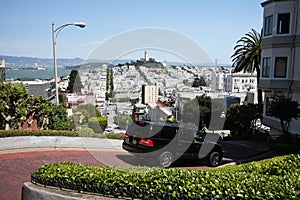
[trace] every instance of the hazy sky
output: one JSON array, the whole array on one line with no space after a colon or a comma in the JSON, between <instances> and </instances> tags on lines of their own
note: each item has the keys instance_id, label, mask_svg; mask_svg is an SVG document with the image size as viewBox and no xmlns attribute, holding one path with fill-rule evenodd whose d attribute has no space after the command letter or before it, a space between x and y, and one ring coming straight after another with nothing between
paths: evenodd
<instances>
[{"instance_id":1,"label":"hazy sky","mask_svg":"<svg viewBox=\"0 0 300 200\"><path fill-rule=\"evenodd\" d=\"M147 1L141 0L48 0L6 0L1 2L0 23L0 55L23 56L52 58L52 48L51 25L53 20L56 27L66 23L82 21L88 24L84 30L77 27L66 27L59 34L57 38L57 58L72 58L79 57L85 59L100 45L115 36L132 30L151 27L171 30L187 37L204 49L213 61L217 59L219 63L231 64L230 57L233 52L233 48L237 40L253 28L260 32L262 25L262 14L263 10L260 4L263 0L220 0L216 1L202 0L191 0L187 1L181 0L151 0ZM149 57L158 57L157 60L163 59L171 60L175 58L166 54L160 54L153 51L153 56L149 49ZM142 35L138 35L136 40L148 40ZM128 57L135 59L137 55L131 53Z\"/></svg>"}]
</instances>

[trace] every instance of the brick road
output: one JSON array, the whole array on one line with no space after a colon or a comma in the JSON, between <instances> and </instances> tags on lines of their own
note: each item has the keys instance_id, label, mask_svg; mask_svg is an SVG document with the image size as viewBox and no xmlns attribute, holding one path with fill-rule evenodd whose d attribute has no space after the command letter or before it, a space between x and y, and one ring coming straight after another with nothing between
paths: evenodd
<instances>
[{"instance_id":1,"label":"brick road","mask_svg":"<svg viewBox=\"0 0 300 200\"><path fill-rule=\"evenodd\" d=\"M42 165L58 162L72 162L100 166L108 165L111 166L129 166L136 165L135 160L133 156L124 151L112 151L106 150L102 151L92 150L92 151L81 149L83 150L75 149L55 149L42 149L42 151L37 149L28 149L14 150L10 152L0 151L0 194L0 200L13 200L21 198L21 188L23 183L30 181L30 174L37 168ZM243 160L244 159L259 154L260 152L259 148L251 148L246 146L236 145L231 143L223 145L226 158L223 159L223 164L233 161ZM179 163L174 167L177 167L194 170L208 168L204 164L198 163Z\"/></svg>"},{"instance_id":2,"label":"brick road","mask_svg":"<svg viewBox=\"0 0 300 200\"><path fill-rule=\"evenodd\" d=\"M30 174L37 168L42 165L48 164L56 162L72 162L85 164L92 165L101 166L105 165L105 161L104 163L98 160L97 157L101 156L103 160L113 160L118 156L122 156L129 155L125 152L120 152L112 151L114 152L104 151L94 151L92 152L84 150L50 150L52 151L46 150L48 151L21 152L2 154L0 154L0 181L0 200L12 200L21 199L21 188L23 183L30 181ZM121 165L128 165L128 164L120 160L118 164Z\"/></svg>"}]
</instances>

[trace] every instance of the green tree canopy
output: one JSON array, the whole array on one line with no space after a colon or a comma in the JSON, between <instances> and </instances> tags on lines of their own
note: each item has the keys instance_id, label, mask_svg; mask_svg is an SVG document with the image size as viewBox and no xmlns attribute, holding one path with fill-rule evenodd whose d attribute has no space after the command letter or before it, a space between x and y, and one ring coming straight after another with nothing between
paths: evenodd
<instances>
[{"instance_id":1,"label":"green tree canopy","mask_svg":"<svg viewBox=\"0 0 300 200\"><path fill-rule=\"evenodd\" d=\"M22 104L29 96L28 92L25 87L22 83L7 83L1 82L0 85L0 124L1 128L5 128L7 131L12 126L16 127L19 119L21 118L22 114L20 111L22 108L23 104Z\"/></svg>"},{"instance_id":2,"label":"green tree canopy","mask_svg":"<svg viewBox=\"0 0 300 200\"><path fill-rule=\"evenodd\" d=\"M67 130L69 127L69 122L67 116L66 109L61 105L57 106L52 104L52 102L46 100L42 97L34 97L29 95L27 90L25 86L21 83L1 83L0 86L0 125L1 129L9 129L11 128L16 129L20 127L24 122L30 118L33 120L37 120L37 124L39 128L44 129L48 128L58 130Z\"/></svg>"},{"instance_id":3,"label":"green tree canopy","mask_svg":"<svg viewBox=\"0 0 300 200\"><path fill-rule=\"evenodd\" d=\"M50 117L49 128L55 130L68 130L70 126L70 123L68 119L66 110L64 106L62 105L56 105L51 108Z\"/></svg>"},{"instance_id":4,"label":"green tree canopy","mask_svg":"<svg viewBox=\"0 0 300 200\"><path fill-rule=\"evenodd\" d=\"M203 76L199 77L201 78L195 78L192 84L192 87L195 87L206 86L206 83Z\"/></svg>"},{"instance_id":5,"label":"green tree canopy","mask_svg":"<svg viewBox=\"0 0 300 200\"><path fill-rule=\"evenodd\" d=\"M92 129L96 133L102 133L105 129L107 126L108 125L107 120L105 117L93 117L89 119L88 123L88 127Z\"/></svg>"},{"instance_id":6,"label":"green tree canopy","mask_svg":"<svg viewBox=\"0 0 300 200\"><path fill-rule=\"evenodd\" d=\"M183 123L188 123L193 124L200 129L204 127L209 125L211 113L211 98L207 96L203 95L202 96L198 96L194 99L186 102L183 108L182 119L181 119Z\"/></svg>"},{"instance_id":7,"label":"green tree canopy","mask_svg":"<svg viewBox=\"0 0 300 200\"><path fill-rule=\"evenodd\" d=\"M79 75L78 70L72 70L70 74L69 82L67 90L69 91L67 92L74 93L80 93L82 88L83 88L83 86Z\"/></svg>"},{"instance_id":8,"label":"green tree canopy","mask_svg":"<svg viewBox=\"0 0 300 200\"><path fill-rule=\"evenodd\" d=\"M90 104L86 104L84 105L79 105L76 109L75 107L74 112L81 112L86 116L90 118L91 117L101 117L101 115L99 111L98 112L98 108L97 110L94 105Z\"/></svg>"},{"instance_id":9,"label":"green tree canopy","mask_svg":"<svg viewBox=\"0 0 300 200\"><path fill-rule=\"evenodd\" d=\"M297 120L300 116L300 110L298 101L291 100L293 99L291 98L287 98L283 96L275 96L272 98L273 100L270 104L270 108L269 110L271 115L280 119L280 122L282 130L284 133L289 134L289 130L290 122L291 124L293 118Z\"/></svg>"},{"instance_id":10,"label":"green tree canopy","mask_svg":"<svg viewBox=\"0 0 300 200\"><path fill-rule=\"evenodd\" d=\"M116 120L116 124L122 129L126 129L127 127L128 126L132 124L133 123L132 118L131 116L125 115L121 115L119 116L118 116Z\"/></svg>"},{"instance_id":11,"label":"green tree canopy","mask_svg":"<svg viewBox=\"0 0 300 200\"><path fill-rule=\"evenodd\" d=\"M252 121L254 120L262 117L261 115L263 107L262 104L246 104L248 105L232 104L226 113L225 128L228 129L235 131L237 133L248 133L251 129Z\"/></svg>"}]
</instances>

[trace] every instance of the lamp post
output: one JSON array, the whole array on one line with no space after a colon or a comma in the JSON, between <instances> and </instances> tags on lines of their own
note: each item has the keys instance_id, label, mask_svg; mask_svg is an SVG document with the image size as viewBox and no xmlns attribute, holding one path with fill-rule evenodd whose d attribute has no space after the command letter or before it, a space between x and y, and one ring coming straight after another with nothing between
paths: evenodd
<instances>
[{"instance_id":1,"label":"lamp post","mask_svg":"<svg viewBox=\"0 0 300 200\"><path fill-rule=\"evenodd\" d=\"M59 101L58 86L58 74L57 70L56 53L56 39L59 33L64 27L72 25L73 26L77 26L81 28L84 28L86 26L85 23L81 22L77 22L64 24L55 29L54 22L52 22L52 33L53 51L54 67L55 85L55 89L56 101L56 105L59 105ZM55 34L56 32L56 36Z\"/></svg>"}]
</instances>

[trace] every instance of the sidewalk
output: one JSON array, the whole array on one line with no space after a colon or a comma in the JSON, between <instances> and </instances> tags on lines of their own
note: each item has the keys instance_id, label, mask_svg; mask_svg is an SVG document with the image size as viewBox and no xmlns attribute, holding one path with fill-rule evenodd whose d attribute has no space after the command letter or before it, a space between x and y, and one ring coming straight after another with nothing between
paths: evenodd
<instances>
[{"instance_id":1,"label":"sidewalk","mask_svg":"<svg viewBox=\"0 0 300 200\"><path fill-rule=\"evenodd\" d=\"M268 144L262 143L256 143L251 141L241 140L233 140L231 141L223 141L222 145L225 152L224 156L228 159L230 159L236 164L254 161L269 158L275 156L275 152L272 151L270 146Z\"/></svg>"},{"instance_id":2,"label":"sidewalk","mask_svg":"<svg viewBox=\"0 0 300 200\"><path fill-rule=\"evenodd\" d=\"M72 148L95 149L108 150L112 151L117 150L119 151L122 150L122 140L116 140L104 138L99 138L79 137L75 137L53 136L20 136L18 137L12 137L0 138L0 154L2 150L3 151L10 150L10 151L15 150L27 148Z\"/></svg>"}]
</instances>

